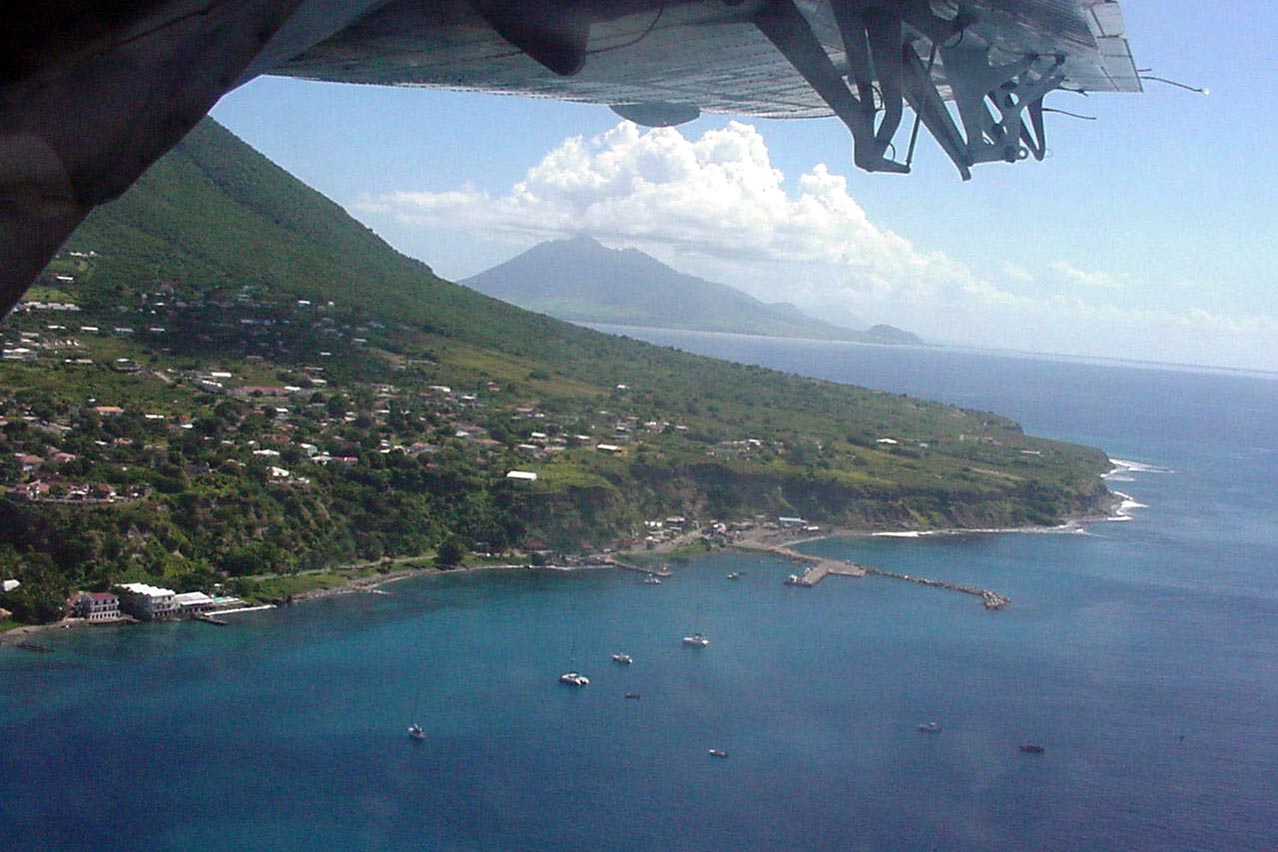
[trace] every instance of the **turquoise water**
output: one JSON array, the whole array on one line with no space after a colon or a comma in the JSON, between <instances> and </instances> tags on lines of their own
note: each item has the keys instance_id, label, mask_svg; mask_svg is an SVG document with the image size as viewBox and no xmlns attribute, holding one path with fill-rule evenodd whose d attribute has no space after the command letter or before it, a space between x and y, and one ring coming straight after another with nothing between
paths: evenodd
<instances>
[{"instance_id":1,"label":"turquoise water","mask_svg":"<svg viewBox=\"0 0 1278 852\"><path fill-rule=\"evenodd\" d=\"M966 354L945 362L933 351L754 343L743 359L818 364L829 376L1008 412L1038 433L1090 441L1153 467L1112 483L1141 503L1128 522L1095 524L1082 533L883 538L817 542L807 548L903 571L993 588L1014 598L1009 610L989 614L971 597L878 578L830 578L813 590L780 585L792 567L761 557L721 554L684 565L659 587L622 572L491 572L404 581L381 595L348 596L238 617L226 628L187 624L68 631L46 639L58 652L41 656L0 648L0 849L275 850L927 850L1240 850L1278 846L1278 676L1278 471L1272 442L1278 383L1266 378L1166 372ZM583 690L559 685L557 675L575 666L592 678ZM686 649L678 640L695 629L710 635L710 648ZM411 717L424 723L429 739L414 745L403 733ZM920 734L915 725L934 718L943 733ZM623 668L608 657L624 649L636 662ZM1021 742L1041 743L1044 755L1021 754Z\"/></svg>"}]
</instances>

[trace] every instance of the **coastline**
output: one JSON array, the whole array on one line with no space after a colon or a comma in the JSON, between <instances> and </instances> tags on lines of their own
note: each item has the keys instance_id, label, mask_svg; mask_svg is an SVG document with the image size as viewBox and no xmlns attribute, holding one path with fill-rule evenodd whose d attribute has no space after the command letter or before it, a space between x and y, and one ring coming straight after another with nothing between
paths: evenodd
<instances>
[{"instance_id":1,"label":"coastline","mask_svg":"<svg viewBox=\"0 0 1278 852\"><path fill-rule=\"evenodd\" d=\"M1112 491L1113 499L1108 513L1084 513L1051 527L1031 526L1008 528L948 528L924 530L878 530L862 528L834 527L817 531L759 527L737 533L719 549L763 552L782 551L794 545L837 538L861 538L884 537L915 538L935 536L983 534L1086 534L1085 524L1131 520L1128 510L1147 507L1121 492ZM532 570L576 571L615 567L618 558L648 558L674 552L693 543L706 540L698 533L688 533L651 549L637 548L617 552L600 561L584 561L571 564L535 566L529 563L498 562L461 565L447 569L434 566L403 568L369 576L355 577L340 585L301 592L289 598L287 605L336 596L355 594L388 594L381 587L411 578L488 571ZM101 624L78 618L66 618L46 624L22 625L0 633L0 647L20 645L31 637L58 630L95 626ZM1129 472L1171 472L1137 462L1113 460L1115 467L1103 477ZM275 603L249 606L232 612L258 611L279 606ZM107 623L115 624L130 623L122 619Z\"/></svg>"}]
</instances>

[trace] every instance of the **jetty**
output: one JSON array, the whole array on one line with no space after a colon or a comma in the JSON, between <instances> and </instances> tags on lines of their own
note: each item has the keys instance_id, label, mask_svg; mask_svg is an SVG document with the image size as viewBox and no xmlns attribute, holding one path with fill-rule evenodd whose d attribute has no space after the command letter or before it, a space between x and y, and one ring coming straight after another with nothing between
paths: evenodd
<instances>
[{"instance_id":1,"label":"jetty","mask_svg":"<svg viewBox=\"0 0 1278 852\"><path fill-rule=\"evenodd\" d=\"M976 596L981 598L984 606L987 610L996 610L1003 609L1011 603L1011 599L1000 593L967 585L954 583L874 568L867 568L866 573L948 590Z\"/></svg>"},{"instance_id":2,"label":"jetty","mask_svg":"<svg viewBox=\"0 0 1278 852\"><path fill-rule=\"evenodd\" d=\"M984 608L988 610L1001 610L1011 603L1010 597L987 589L896 572L850 562L819 557L799 552L783 545L758 544L746 545L738 544L739 548L766 552L797 562L806 563L806 567L801 573L789 575L785 581L786 585L813 587L830 575L857 577L872 575L894 579L971 595L981 598Z\"/></svg>"},{"instance_id":3,"label":"jetty","mask_svg":"<svg viewBox=\"0 0 1278 852\"><path fill-rule=\"evenodd\" d=\"M811 587L816 585L830 575L857 577L862 577L866 575L868 569L857 564L835 560L821 559L811 564L800 574L792 574L784 581L788 585Z\"/></svg>"},{"instance_id":4,"label":"jetty","mask_svg":"<svg viewBox=\"0 0 1278 852\"><path fill-rule=\"evenodd\" d=\"M661 578L667 578L673 576L673 572L666 565L650 566L644 566L627 563L613 557L605 557L604 564L647 575L654 576Z\"/></svg>"}]
</instances>

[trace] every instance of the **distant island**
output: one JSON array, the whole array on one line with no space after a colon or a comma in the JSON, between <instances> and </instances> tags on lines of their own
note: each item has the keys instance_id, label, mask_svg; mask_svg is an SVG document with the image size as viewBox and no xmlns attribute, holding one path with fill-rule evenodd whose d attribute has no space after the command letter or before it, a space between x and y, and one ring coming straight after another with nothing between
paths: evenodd
<instances>
[{"instance_id":1,"label":"distant island","mask_svg":"<svg viewBox=\"0 0 1278 852\"><path fill-rule=\"evenodd\" d=\"M921 344L917 335L888 325L877 325L861 331L811 317L790 303L765 303L732 287L684 274L635 249L612 250L588 236L544 242L497 266L459 283L520 307L574 323L622 325L885 344Z\"/></svg>"},{"instance_id":2,"label":"distant island","mask_svg":"<svg viewBox=\"0 0 1278 852\"><path fill-rule=\"evenodd\" d=\"M599 333L511 306L435 276L426 265L398 254L335 204L300 183L212 121L205 121L118 201L95 211L0 330L0 605L21 622L53 619L75 591L103 592L124 583L278 599L333 583L333 566L546 561L615 548L642 549L680 530L711 539L736 525L798 523L870 530L1049 525L1104 510L1111 498L1100 476L1110 465L1100 450L1028 436L1006 417L704 358Z\"/></svg>"}]
</instances>

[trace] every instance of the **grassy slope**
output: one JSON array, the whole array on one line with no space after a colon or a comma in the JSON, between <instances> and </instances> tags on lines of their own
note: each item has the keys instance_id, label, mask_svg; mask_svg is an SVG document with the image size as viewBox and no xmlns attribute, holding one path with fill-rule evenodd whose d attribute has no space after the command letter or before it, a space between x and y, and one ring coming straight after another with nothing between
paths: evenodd
<instances>
[{"instance_id":1,"label":"grassy slope","mask_svg":"<svg viewBox=\"0 0 1278 852\"><path fill-rule=\"evenodd\" d=\"M1099 451L1025 437L1005 418L703 358L596 333L521 310L437 278L425 265L398 254L332 202L297 181L212 121L206 121L173 153L156 165L126 197L94 214L73 239L70 248L104 251L94 287L105 302L131 299L130 281L143 288L165 279L201 290L257 285L280 298L330 299L372 319L404 323L421 332L421 344L455 379L518 382L526 393L552 405L577 406L592 399L602 405L616 384L631 385L630 409L655 419L677 420L716 438L757 437L820 444L821 464L711 464L703 455L669 459L657 471L608 469L611 462L595 459L581 462L616 484L631 476L669 477L672 463L681 465L677 474L735 492L745 483L764 481L789 492L785 502L828 517L933 524L989 521L979 513L946 510L997 499L1038 500L1039 489L1067 489L1075 495L1018 516L1043 520L1083 507L1100 486L1094 475L1107 461ZM876 510L840 511L838 500L876 501ZM882 434L897 438L904 445L892 453L873 443ZM924 510L897 505L913 494ZM927 450L905 448L927 441Z\"/></svg>"}]
</instances>

